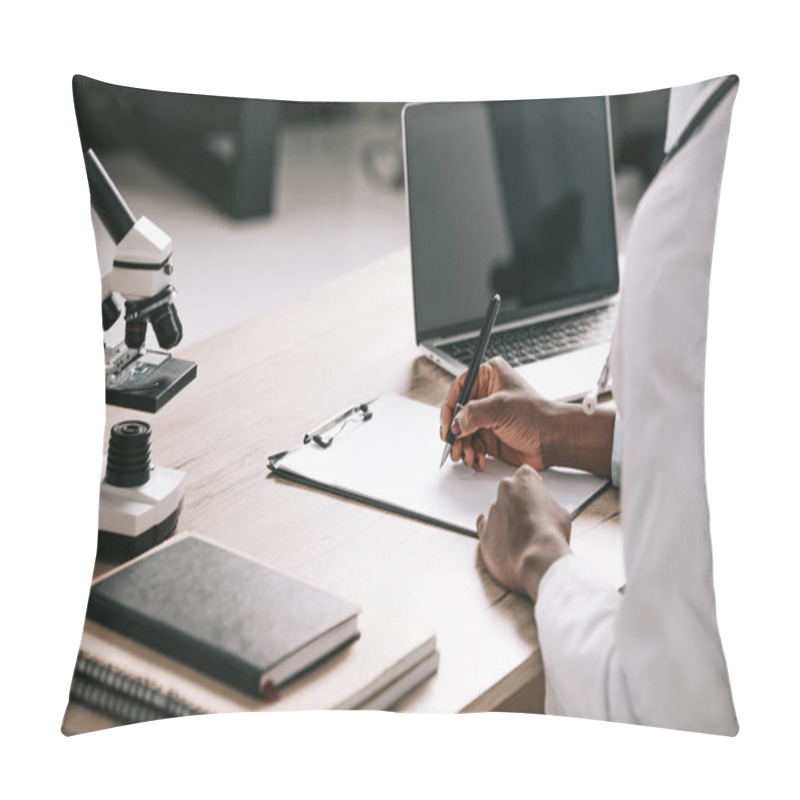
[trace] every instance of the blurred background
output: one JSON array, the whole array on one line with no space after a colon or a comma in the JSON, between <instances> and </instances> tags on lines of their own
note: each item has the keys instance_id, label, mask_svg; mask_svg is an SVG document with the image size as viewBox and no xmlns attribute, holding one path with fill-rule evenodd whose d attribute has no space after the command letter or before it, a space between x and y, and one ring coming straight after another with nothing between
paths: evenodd
<instances>
[{"instance_id":1,"label":"blurred background","mask_svg":"<svg viewBox=\"0 0 800 800\"><path fill-rule=\"evenodd\" d=\"M126 88L76 76L73 83L77 119L82 148L93 148L136 218L145 215L173 239L177 304L184 330L183 345L192 343L305 294L321 284L409 245L403 176L401 118L403 103L302 103L190 95ZM639 198L660 165L666 129L668 90L611 97L611 113L616 174L618 240L623 253L631 218ZM115 245L92 211L100 269L109 270ZM123 338L112 329L108 340Z\"/></svg>"}]
</instances>

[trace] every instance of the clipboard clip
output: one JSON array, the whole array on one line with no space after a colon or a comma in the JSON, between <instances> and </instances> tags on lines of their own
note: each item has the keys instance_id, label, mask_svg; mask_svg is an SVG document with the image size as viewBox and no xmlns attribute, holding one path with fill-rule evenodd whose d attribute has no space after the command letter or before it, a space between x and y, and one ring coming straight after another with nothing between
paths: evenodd
<instances>
[{"instance_id":1,"label":"clipboard clip","mask_svg":"<svg viewBox=\"0 0 800 800\"><path fill-rule=\"evenodd\" d=\"M353 407L328 420L318 427L304 436L303 443L307 444L313 442L323 448L328 448L336 438L350 422L366 422L372 418L373 412L369 410L368 404L364 403Z\"/></svg>"}]
</instances>

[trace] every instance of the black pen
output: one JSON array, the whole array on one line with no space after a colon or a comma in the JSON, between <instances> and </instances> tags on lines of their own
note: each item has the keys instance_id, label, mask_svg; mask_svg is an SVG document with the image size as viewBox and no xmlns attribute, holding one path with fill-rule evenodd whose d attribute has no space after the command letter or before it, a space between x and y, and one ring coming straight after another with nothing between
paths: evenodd
<instances>
[{"instance_id":1,"label":"black pen","mask_svg":"<svg viewBox=\"0 0 800 800\"><path fill-rule=\"evenodd\" d=\"M490 301L485 320L479 338L473 358L468 371L457 403L454 410L453 419L468 401L479 367L483 360L500 307L500 296L495 294ZM450 454L455 438L451 429L447 429L446 444L440 464L440 470Z\"/></svg>"}]
</instances>

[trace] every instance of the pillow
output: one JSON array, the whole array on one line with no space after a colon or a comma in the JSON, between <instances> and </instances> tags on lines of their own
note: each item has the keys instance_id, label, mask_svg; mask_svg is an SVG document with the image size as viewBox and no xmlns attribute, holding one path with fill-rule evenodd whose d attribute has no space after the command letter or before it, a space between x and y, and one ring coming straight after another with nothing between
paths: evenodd
<instances>
[{"instance_id":1,"label":"pillow","mask_svg":"<svg viewBox=\"0 0 800 800\"><path fill-rule=\"evenodd\" d=\"M276 330L260 325L266 311L302 301L307 290L408 246L399 104L299 103L165 93L110 85L76 75L73 86L78 127L89 180L101 278L107 383L107 443L99 510L98 575L132 576L131 564L145 564L192 533L184 524L183 501L196 474L231 506L249 508L248 531L225 530L225 547L267 563L274 544L253 538L254 498L262 473L242 487L227 483L224 469L210 479L203 447L260 464L270 454L258 445L235 447L215 430L214 413L230 399L217 386L184 417L182 393L205 394L202 360L191 357L203 339L214 342L214 368L228 373L242 427L247 425L249 360L263 336L336 338L336 327L321 305L315 330ZM678 107L664 91L610 98L617 183L617 235L627 254L611 370L622 444L622 491L627 587L622 599L586 578L576 557L557 561L543 579L535 619L545 667L545 709L551 713L725 733L735 733L736 722L715 618L702 444L703 373L709 268L725 146L735 87L660 169L665 133L680 138ZM183 624L182 634L148 638L142 631L163 623L141 622L139 597L132 618L119 608L87 619L63 731L70 734L116 724L199 712L283 708L373 707L402 708L402 698L437 670L436 630L362 610L361 636L286 685L280 698L258 698L230 688L208 662L232 658L225 648L202 650ZM182 427L183 455L173 463L161 463L159 433ZM415 382L430 382L433 397L446 379L423 361L415 366ZM700 86L683 119L690 119L719 84L716 80ZM534 617L528 608L520 634L524 647L535 647ZM329 552L331 569L351 569L352 554ZM274 394L280 397L280 372L304 367L276 359ZM192 255L220 265L204 275L192 270ZM314 421L297 419L287 398L285 423L290 430ZM228 521L218 509L209 524L218 528ZM277 244L259 238L262 230L274 228ZM129 367L125 361L141 346L146 351ZM226 270L231 259L247 259L235 272ZM376 393L393 391L377 375ZM231 337L224 332L252 318ZM424 530L426 542L442 533ZM136 590L152 596L153 584ZM541 710L540 694L529 708ZM471 560L453 568L474 569Z\"/></svg>"}]
</instances>

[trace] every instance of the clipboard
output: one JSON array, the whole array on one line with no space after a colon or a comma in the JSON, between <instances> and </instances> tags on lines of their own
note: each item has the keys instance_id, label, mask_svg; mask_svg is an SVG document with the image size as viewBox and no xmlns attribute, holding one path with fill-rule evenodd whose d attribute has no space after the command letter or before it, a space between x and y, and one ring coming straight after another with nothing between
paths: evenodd
<instances>
[{"instance_id":1,"label":"clipboard","mask_svg":"<svg viewBox=\"0 0 800 800\"><path fill-rule=\"evenodd\" d=\"M268 457L268 470L277 477L477 538L475 522L480 513L486 513L495 500L500 481L515 474L517 468L495 459L488 459L485 470L479 472L460 463L447 462L440 471L439 409L398 395L387 394L374 401L347 409L305 435L303 447ZM556 500L574 517L609 484L607 480L581 471L550 468L541 473L545 485Z\"/></svg>"}]
</instances>

